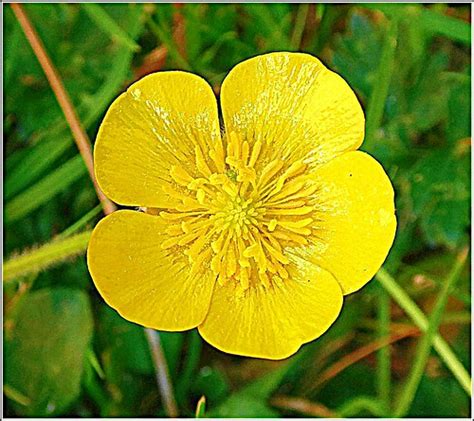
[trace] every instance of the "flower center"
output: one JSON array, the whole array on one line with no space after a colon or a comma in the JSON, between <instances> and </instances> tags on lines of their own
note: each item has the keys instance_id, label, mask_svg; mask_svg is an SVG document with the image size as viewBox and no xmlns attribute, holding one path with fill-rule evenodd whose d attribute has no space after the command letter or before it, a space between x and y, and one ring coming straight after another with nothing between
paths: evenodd
<instances>
[{"instance_id":1,"label":"flower center","mask_svg":"<svg viewBox=\"0 0 474 421\"><path fill-rule=\"evenodd\" d=\"M207 153L210 158L206 159L199 144L195 149L196 172L192 175L183 166L173 166L169 172L172 185L164 186L164 192L176 201L176 207L158 213L167 222L169 239L162 244L162 249L181 249L189 259L194 273L207 269L211 269L221 284L231 281L237 283L243 291L256 282L268 287L273 283L283 282L289 277L288 266L291 262L290 248L306 245L314 231L316 203L314 194L318 188L307 172L307 165L301 161L289 162L282 159L270 159L276 152L257 139L252 147L233 132L226 139L226 151L220 143Z\"/></svg>"}]
</instances>

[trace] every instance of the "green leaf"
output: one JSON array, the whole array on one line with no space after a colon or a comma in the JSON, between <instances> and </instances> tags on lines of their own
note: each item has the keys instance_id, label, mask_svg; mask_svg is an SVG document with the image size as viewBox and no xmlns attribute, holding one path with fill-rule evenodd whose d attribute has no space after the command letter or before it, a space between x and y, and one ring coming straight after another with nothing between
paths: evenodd
<instances>
[{"instance_id":1,"label":"green leaf","mask_svg":"<svg viewBox=\"0 0 474 421\"><path fill-rule=\"evenodd\" d=\"M63 414L79 395L82 371L86 351L92 336L92 316L88 298L82 291L69 289L43 289L27 295L19 304L5 331L5 360L9 362L5 366L5 384L27 398L28 405L13 404L18 415L37 417L51 416Z\"/></svg>"},{"instance_id":2,"label":"green leaf","mask_svg":"<svg viewBox=\"0 0 474 421\"><path fill-rule=\"evenodd\" d=\"M346 32L341 35L337 35L335 41L335 46L332 61L336 71L341 74L358 93L366 100L370 95L372 87L376 80L376 72L378 67L383 46L384 32L380 28L376 26L365 16L357 11L351 13L348 23ZM372 52L367 55L367 51ZM325 11L325 15L329 12Z\"/></svg>"},{"instance_id":3,"label":"green leaf","mask_svg":"<svg viewBox=\"0 0 474 421\"><path fill-rule=\"evenodd\" d=\"M117 312L107 305L103 305L100 309L100 327L99 331L104 342L103 347L107 352L112 354L113 362L115 365L127 371L132 371L142 374L152 374L154 371L147 342L144 333L143 328L122 318Z\"/></svg>"},{"instance_id":4,"label":"green leaf","mask_svg":"<svg viewBox=\"0 0 474 421\"><path fill-rule=\"evenodd\" d=\"M126 320L120 316L117 312L104 303L98 310L97 353L104 372L108 395L106 402L102 402L100 406L100 417L132 417L144 411L141 407L142 400L148 400L152 402L159 402L159 397L148 345L142 327ZM93 382L89 382L90 392L102 401L101 394Z\"/></svg>"},{"instance_id":5,"label":"green leaf","mask_svg":"<svg viewBox=\"0 0 474 421\"><path fill-rule=\"evenodd\" d=\"M196 395L205 395L210 407L214 407L224 399L229 394L230 388L228 381L223 372L217 368L215 368L205 365L207 366L202 367L192 380L192 392Z\"/></svg>"},{"instance_id":6,"label":"green leaf","mask_svg":"<svg viewBox=\"0 0 474 421\"><path fill-rule=\"evenodd\" d=\"M267 401L270 395L279 385L292 364L287 363L282 366L263 376L233 394L214 410L209 411L207 415L211 417L277 417L279 413L268 406ZM296 361L293 358L292 362Z\"/></svg>"},{"instance_id":7,"label":"green leaf","mask_svg":"<svg viewBox=\"0 0 474 421\"><path fill-rule=\"evenodd\" d=\"M420 220L420 224L427 241L432 245L445 245L452 248L458 244L469 225L470 183L468 171L469 163L467 153L460 155L451 148L443 148L432 153L419 161L417 165L413 167L411 173L413 210Z\"/></svg>"}]
</instances>

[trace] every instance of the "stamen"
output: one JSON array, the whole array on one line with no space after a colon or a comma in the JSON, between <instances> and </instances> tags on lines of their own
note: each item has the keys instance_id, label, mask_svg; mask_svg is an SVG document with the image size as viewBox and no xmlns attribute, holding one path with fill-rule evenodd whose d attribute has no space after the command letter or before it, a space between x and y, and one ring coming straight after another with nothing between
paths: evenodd
<instances>
[{"instance_id":1,"label":"stamen","mask_svg":"<svg viewBox=\"0 0 474 421\"><path fill-rule=\"evenodd\" d=\"M237 132L230 132L223 143L219 140L209 146L208 154L204 154L206 142L201 138L195 146L195 167L186 169L180 166L173 166L169 171L170 183L162 188L175 206L159 213L167 225L166 232L170 237L160 245L170 253L184 253L192 266L192 274L197 276L205 270L211 270L219 284L234 283L239 294L244 294L247 289L260 285L267 288L284 283L289 277L287 267L292 264L286 249L308 245L311 240L317 218L317 201L314 194L317 190L315 183L311 183L306 164L302 161L288 162L278 158L259 166L259 160L265 158L269 143L262 138L242 138Z\"/></svg>"}]
</instances>

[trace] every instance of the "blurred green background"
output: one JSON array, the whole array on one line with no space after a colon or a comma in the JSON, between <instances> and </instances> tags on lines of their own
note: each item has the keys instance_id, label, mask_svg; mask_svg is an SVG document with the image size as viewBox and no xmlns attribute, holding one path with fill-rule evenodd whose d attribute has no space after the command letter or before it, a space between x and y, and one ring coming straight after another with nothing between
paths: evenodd
<instances>
[{"instance_id":1,"label":"blurred green background","mask_svg":"<svg viewBox=\"0 0 474 421\"><path fill-rule=\"evenodd\" d=\"M458 257L470 242L470 61L470 5L401 5L195 4L125 5L40 4L23 6L61 77L84 126L92 141L109 103L131 83L147 73L164 69L185 69L204 76L217 92L225 75L237 62L267 51L304 51L320 57L326 65L343 76L355 90L366 112L366 140L362 148L382 162L395 186L398 227L395 243L384 266L389 280L394 280L427 317L440 318L440 332L454 352L454 361L470 370L470 264L460 266ZM5 416L166 416L155 380L149 348L142 328L121 318L103 302L93 285L83 256L90 230L102 215L95 192L57 101L10 6L4 7L4 351ZM362 290L346 298L341 317L321 339L306 345L289 360L276 362L226 355L206 344L195 331L160 334L180 416L193 416L200 396L206 396L205 416L237 417L332 416L389 416L395 414L400 400L410 401L404 415L431 417L469 417L470 397L437 353L429 347L436 331L423 336L402 308L404 300L400 291L388 292L375 279ZM437 306L438 298L447 299L447 307Z\"/></svg>"}]
</instances>

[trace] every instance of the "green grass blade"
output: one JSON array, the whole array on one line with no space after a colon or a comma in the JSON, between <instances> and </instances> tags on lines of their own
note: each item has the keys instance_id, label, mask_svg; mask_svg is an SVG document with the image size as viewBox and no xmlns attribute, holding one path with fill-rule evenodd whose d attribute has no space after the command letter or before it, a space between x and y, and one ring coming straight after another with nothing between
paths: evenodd
<instances>
[{"instance_id":1,"label":"green grass blade","mask_svg":"<svg viewBox=\"0 0 474 421\"><path fill-rule=\"evenodd\" d=\"M23 254L9 258L5 263L3 267L3 276L4 282L8 282L29 274L37 273L53 265L80 254L85 251L92 231L87 231L58 241L53 241Z\"/></svg>"},{"instance_id":2,"label":"green grass blade","mask_svg":"<svg viewBox=\"0 0 474 421\"><path fill-rule=\"evenodd\" d=\"M338 19L341 13L341 9L319 3L317 7L317 11L319 18L319 24L313 41L312 42L312 49L317 55L321 54L324 48L330 41L331 36L333 33L333 26Z\"/></svg>"},{"instance_id":3,"label":"green grass blade","mask_svg":"<svg viewBox=\"0 0 474 421\"><path fill-rule=\"evenodd\" d=\"M368 411L373 415L377 417L384 417L384 410L380 402L376 399L372 397L368 396L360 396L350 400L337 409L336 410L337 415L342 418L355 417L360 414L361 411Z\"/></svg>"},{"instance_id":4,"label":"green grass blade","mask_svg":"<svg viewBox=\"0 0 474 421\"><path fill-rule=\"evenodd\" d=\"M4 212L5 224L8 225L24 217L48 201L57 194L67 189L72 183L76 181L87 172L81 156L78 154L60 167L26 190L14 198L6 204Z\"/></svg>"},{"instance_id":5,"label":"green grass blade","mask_svg":"<svg viewBox=\"0 0 474 421\"><path fill-rule=\"evenodd\" d=\"M178 383L176 387L176 398L181 402L186 402L188 397L188 393L193 381L193 377L198 367L201 355L202 346L202 342L197 330L190 331L189 338L188 351L185 358L183 368L179 377Z\"/></svg>"},{"instance_id":6,"label":"green grass blade","mask_svg":"<svg viewBox=\"0 0 474 421\"><path fill-rule=\"evenodd\" d=\"M100 204L88 212L77 221L57 236L57 238L65 238L75 233L83 228L88 222L101 213L102 209L102 205Z\"/></svg>"},{"instance_id":7,"label":"green grass blade","mask_svg":"<svg viewBox=\"0 0 474 421\"><path fill-rule=\"evenodd\" d=\"M73 140L68 131L66 123L61 115L58 121L38 135L38 141L28 154L20 160L19 164L12 168L6 175L4 189L6 198L8 199L15 196L32 183L56 160L73 144ZM85 129L88 130L92 125L103 113L120 90L130 71L130 63L133 53L127 49L121 49L114 58L112 69L102 86L95 92L93 96L83 100L77 108L78 113ZM131 11L136 15L134 26L130 27L131 37L136 38L143 26L141 22L139 8Z\"/></svg>"},{"instance_id":8,"label":"green grass blade","mask_svg":"<svg viewBox=\"0 0 474 421\"><path fill-rule=\"evenodd\" d=\"M140 46L109 16L100 5L92 3L85 3L81 5L88 15L104 33L108 35L114 41L118 42L125 47L132 51L136 51L140 50Z\"/></svg>"},{"instance_id":9,"label":"green grass blade","mask_svg":"<svg viewBox=\"0 0 474 421\"><path fill-rule=\"evenodd\" d=\"M97 356L92 348L88 348L86 355L87 359L91 366L97 374L102 381L106 376L103 369L100 364L98 359Z\"/></svg>"},{"instance_id":10,"label":"green grass blade","mask_svg":"<svg viewBox=\"0 0 474 421\"><path fill-rule=\"evenodd\" d=\"M301 47L301 43L304 31L309 9L309 4L299 4L295 20L294 28L293 33L291 39L291 45L294 50L299 50Z\"/></svg>"},{"instance_id":11,"label":"green grass blade","mask_svg":"<svg viewBox=\"0 0 474 421\"><path fill-rule=\"evenodd\" d=\"M389 17L404 18L411 16L415 19L425 32L434 35L440 35L452 40L460 42L467 45L471 45L471 25L465 21L449 16L437 12L424 7L409 5L382 3L374 3L370 4L364 4L364 7L381 11Z\"/></svg>"},{"instance_id":12,"label":"green grass blade","mask_svg":"<svg viewBox=\"0 0 474 421\"><path fill-rule=\"evenodd\" d=\"M182 69L188 71L192 70L190 65L186 59L181 55L172 37L168 34L166 30L162 28L162 24L159 15L158 16L159 22L157 23L154 21L151 15L147 15L147 23L150 29L154 34L158 41L165 45L168 53L177 65Z\"/></svg>"},{"instance_id":13,"label":"green grass blade","mask_svg":"<svg viewBox=\"0 0 474 421\"><path fill-rule=\"evenodd\" d=\"M205 396L202 396L199 400L197 404L195 414L195 418L204 418L204 416L206 408L206 400Z\"/></svg>"},{"instance_id":14,"label":"green grass blade","mask_svg":"<svg viewBox=\"0 0 474 421\"><path fill-rule=\"evenodd\" d=\"M376 132L381 125L386 101L388 95L391 78L394 67L395 55L395 51L397 43L398 29L398 23L395 19L389 23L377 73L371 95L370 96L367 108L366 133L365 140L362 147L365 150L372 151L376 140Z\"/></svg>"},{"instance_id":15,"label":"green grass blade","mask_svg":"<svg viewBox=\"0 0 474 421\"><path fill-rule=\"evenodd\" d=\"M410 297L397 283L388 272L381 268L376 275L376 278L391 296L394 301L403 309L421 331L426 332L429 324L428 320L424 314ZM440 335L435 335L433 339L433 346L441 358L468 395L471 396L471 379L469 374L449 346Z\"/></svg>"},{"instance_id":16,"label":"green grass blade","mask_svg":"<svg viewBox=\"0 0 474 421\"><path fill-rule=\"evenodd\" d=\"M264 34L268 34L267 47L271 49L277 49L277 45L279 50L288 50L292 48L289 36L284 31L282 27L282 23L278 21L273 12L273 8L266 4L261 4L253 3L245 5L246 9L254 19L259 19L259 25L263 26L261 32Z\"/></svg>"},{"instance_id":17,"label":"green grass blade","mask_svg":"<svg viewBox=\"0 0 474 421\"><path fill-rule=\"evenodd\" d=\"M437 300L430 317L428 328L418 344L413 365L397 405L395 412L395 417L405 417L410 408L423 375L430 353L433 344L433 340L438 331L451 289L459 278L465 262L468 252L467 247L459 255L456 259L455 263L438 296Z\"/></svg>"},{"instance_id":18,"label":"green grass blade","mask_svg":"<svg viewBox=\"0 0 474 421\"><path fill-rule=\"evenodd\" d=\"M5 396L21 405L26 406L30 405L31 403L31 399L21 393L9 385L5 384L3 386L3 391L5 395Z\"/></svg>"},{"instance_id":19,"label":"green grass blade","mask_svg":"<svg viewBox=\"0 0 474 421\"><path fill-rule=\"evenodd\" d=\"M378 395L381 402L384 406L386 413L385 415L388 416L390 411L391 393L391 358L389 345L380 349L377 353L377 370L376 374L377 382ZM385 290L381 289L378 296L378 338L387 338L390 334L390 297Z\"/></svg>"},{"instance_id":20,"label":"green grass blade","mask_svg":"<svg viewBox=\"0 0 474 421\"><path fill-rule=\"evenodd\" d=\"M29 152L12 170L10 174L6 177L4 186L5 190L5 199L8 200L13 197L30 184L33 180L38 178L48 166L53 164L55 160L59 158L68 148L72 143L72 138L66 135L61 137L52 137L44 140L36 144Z\"/></svg>"}]
</instances>

